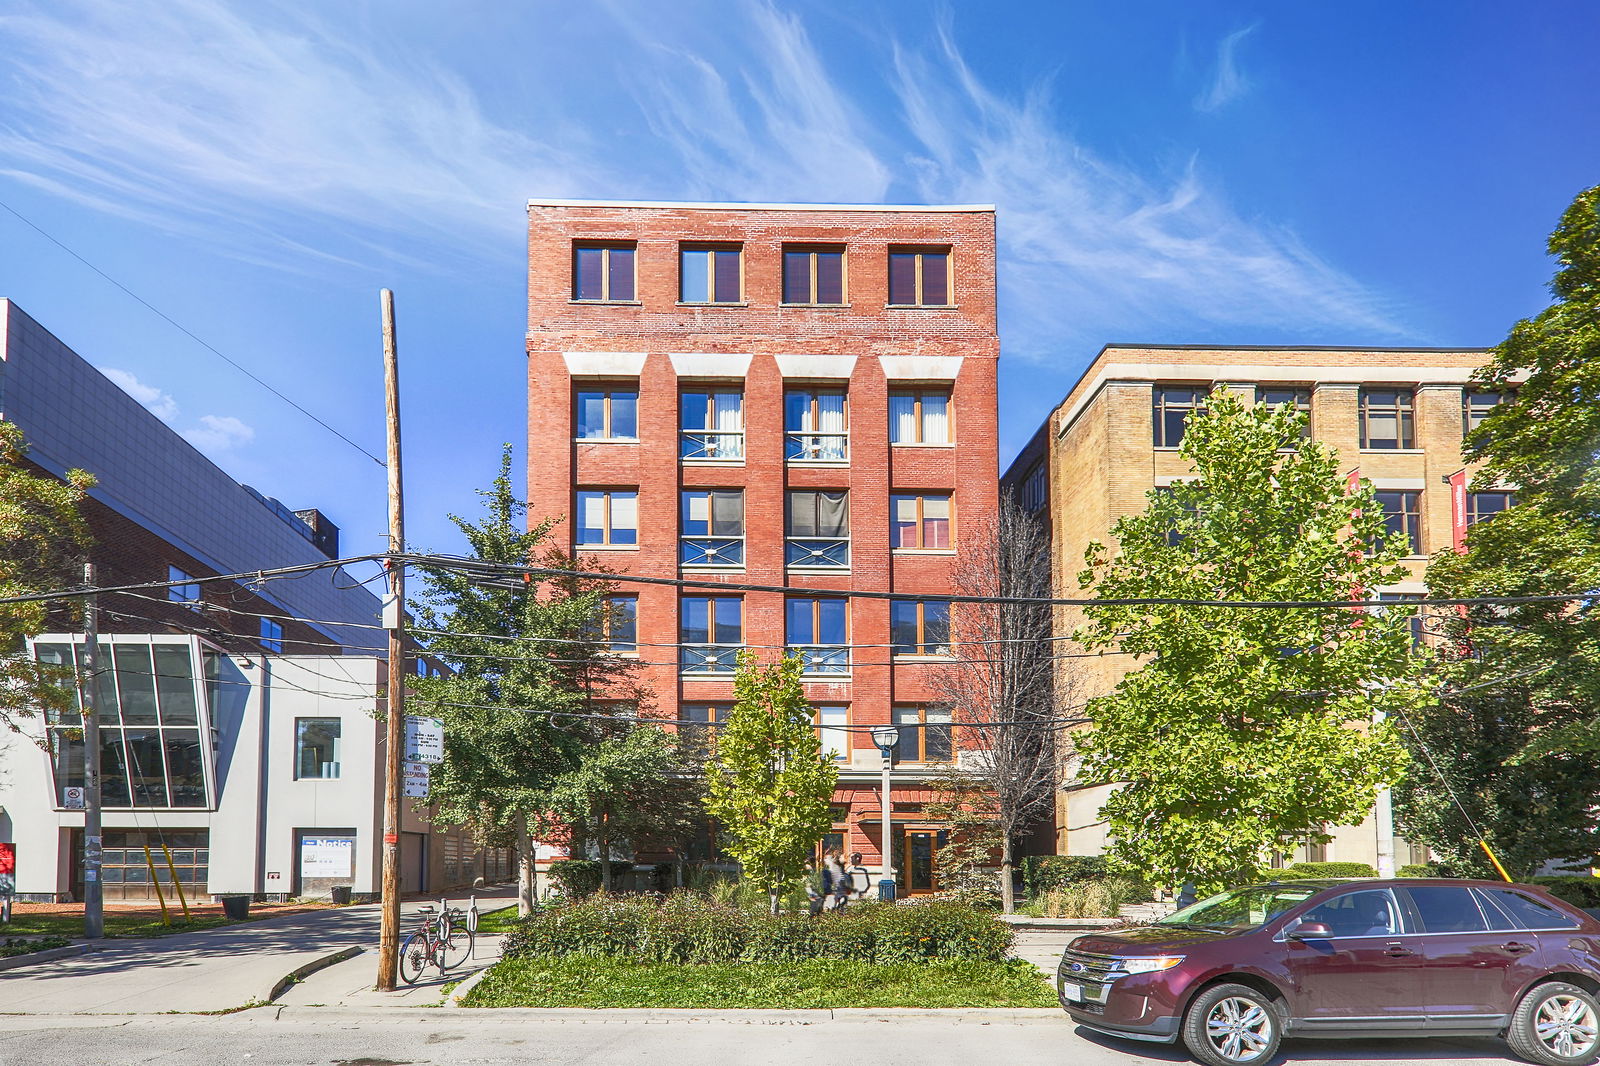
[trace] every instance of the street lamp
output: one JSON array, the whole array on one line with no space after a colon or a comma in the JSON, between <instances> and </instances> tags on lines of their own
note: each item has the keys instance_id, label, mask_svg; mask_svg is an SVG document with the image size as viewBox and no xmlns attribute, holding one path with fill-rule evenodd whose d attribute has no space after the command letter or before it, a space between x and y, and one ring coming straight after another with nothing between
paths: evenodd
<instances>
[{"instance_id":1,"label":"street lamp","mask_svg":"<svg viewBox=\"0 0 1600 1066\"><path fill-rule=\"evenodd\" d=\"M899 741L899 730L893 725L873 726L870 734L882 756L881 782L882 822L881 851L881 875L879 885L880 899L893 900L895 896L894 870L892 862L891 807L891 771L894 753Z\"/></svg>"}]
</instances>

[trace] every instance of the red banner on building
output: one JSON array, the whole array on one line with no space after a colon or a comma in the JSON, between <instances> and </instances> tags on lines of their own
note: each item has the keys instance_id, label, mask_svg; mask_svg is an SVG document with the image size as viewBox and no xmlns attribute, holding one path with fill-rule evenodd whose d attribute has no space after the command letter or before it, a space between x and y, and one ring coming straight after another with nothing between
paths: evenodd
<instances>
[{"instance_id":1,"label":"red banner on building","mask_svg":"<svg viewBox=\"0 0 1600 1066\"><path fill-rule=\"evenodd\" d=\"M8 842L0 842L0 896L8 896L15 893L15 844Z\"/></svg>"},{"instance_id":2,"label":"red banner on building","mask_svg":"<svg viewBox=\"0 0 1600 1066\"><path fill-rule=\"evenodd\" d=\"M1447 477L1450 490L1452 546L1457 553L1466 553L1465 541L1468 524L1467 517L1467 489L1468 475L1465 469Z\"/></svg>"}]
</instances>

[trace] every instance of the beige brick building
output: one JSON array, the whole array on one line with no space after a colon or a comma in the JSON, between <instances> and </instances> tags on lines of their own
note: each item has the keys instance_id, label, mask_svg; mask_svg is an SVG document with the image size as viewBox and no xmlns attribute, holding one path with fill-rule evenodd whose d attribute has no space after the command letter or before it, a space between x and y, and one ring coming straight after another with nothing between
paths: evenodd
<instances>
[{"instance_id":1,"label":"beige brick building","mask_svg":"<svg viewBox=\"0 0 1600 1066\"><path fill-rule=\"evenodd\" d=\"M1343 473L1359 472L1379 493L1392 532L1411 537L1410 580L1378 591L1386 595L1421 596L1428 555L1451 544L1461 528L1507 503L1507 493L1454 494L1447 480L1462 469L1463 431L1497 402L1499 396L1470 389L1470 373L1489 358L1486 349L1149 346L1109 345L1100 353L1008 470L1002 482L1050 527L1056 595L1076 596L1086 548L1093 541L1111 544L1110 529L1119 517L1142 510L1149 492L1191 475L1178 450L1184 418L1215 387L1228 387L1250 402L1295 403L1310 413L1309 435L1338 449ZM1062 791L1057 804L1055 851L1090 855L1104 850L1106 835L1098 814L1106 790ZM1062 661L1070 667L1074 702L1109 692L1128 668L1128 659L1111 655ZM1333 828L1333 841L1311 858L1376 862L1377 830L1371 819L1359 826ZM1068 633L1081 619L1063 609L1057 632ZM1404 840L1395 845L1398 864L1412 860Z\"/></svg>"}]
</instances>

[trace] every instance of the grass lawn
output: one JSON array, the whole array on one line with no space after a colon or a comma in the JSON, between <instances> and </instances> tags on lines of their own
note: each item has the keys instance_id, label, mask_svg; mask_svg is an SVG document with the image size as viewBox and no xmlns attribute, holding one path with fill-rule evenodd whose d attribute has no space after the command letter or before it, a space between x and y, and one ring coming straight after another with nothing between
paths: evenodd
<instances>
[{"instance_id":1,"label":"grass lawn","mask_svg":"<svg viewBox=\"0 0 1600 1066\"><path fill-rule=\"evenodd\" d=\"M686 965L645 963L623 959L568 956L556 958L525 958L502 961L465 997L465 1007L526 1007L764 1009L921 1007L934 1008L1056 1007L1056 996L1033 965L1020 961L881 964L836 960L811 960L791 963L703 964Z\"/></svg>"},{"instance_id":2,"label":"grass lawn","mask_svg":"<svg viewBox=\"0 0 1600 1066\"><path fill-rule=\"evenodd\" d=\"M155 937L237 924L226 918L216 905L207 904L186 922L177 906L173 906L171 926L163 925L158 911L107 907L104 912L104 926L107 937ZM29 910L26 904L15 904L10 924L0 925L0 936L52 936L80 938L84 935L84 920L81 906L66 912L55 909L39 912ZM296 913L313 908L305 905L252 905L249 921Z\"/></svg>"},{"instance_id":3,"label":"grass lawn","mask_svg":"<svg viewBox=\"0 0 1600 1066\"><path fill-rule=\"evenodd\" d=\"M517 908L514 904L491 911L480 911L479 921L476 932L480 934L498 934L510 932L515 928L518 920Z\"/></svg>"}]
</instances>

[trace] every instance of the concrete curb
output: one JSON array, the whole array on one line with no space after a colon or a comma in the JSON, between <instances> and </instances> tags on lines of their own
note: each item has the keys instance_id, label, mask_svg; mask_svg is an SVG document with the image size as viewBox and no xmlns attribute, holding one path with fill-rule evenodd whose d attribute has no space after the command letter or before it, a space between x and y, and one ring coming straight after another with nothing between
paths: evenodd
<instances>
[{"instance_id":1,"label":"concrete curb","mask_svg":"<svg viewBox=\"0 0 1600 1066\"><path fill-rule=\"evenodd\" d=\"M451 1009L465 1009L461 1001L467 994L481 982L498 963L498 960L483 967L464 980L458 985L446 996L444 1006Z\"/></svg>"},{"instance_id":2,"label":"concrete curb","mask_svg":"<svg viewBox=\"0 0 1600 1066\"><path fill-rule=\"evenodd\" d=\"M781 1010L761 1009L735 1010L586 1008L461 1008L472 1011L474 1023L493 1024L540 1021L580 1024L675 1024L808 1025L839 1023L886 1023L922 1020L963 1024L1076 1025L1060 1008L858 1008ZM397 1011L393 1008L279 1007L275 1015L264 1017L264 1021L316 1019L322 1022L382 1018L437 1025L437 1016L426 1010Z\"/></svg>"},{"instance_id":3,"label":"concrete curb","mask_svg":"<svg viewBox=\"0 0 1600 1066\"><path fill-rule=\"evenodd\" d=\"M297 968L275 982L268 994L263 999L264 1003L272 1003L298 980L320 970L347 960L364 951L363 946L351 946L319 957Z\"/></svg>"},{"instance_id":4,"label":"concrete curb","mask_svg":"<svg viewBox=\"0 0 1600 1066\"><path fill-rule=\"evenodd\" d=\"M1016 928L1023 929L1032 928L1042 930L1062 929L1081 930L1103 930L1115 928L1126 924L1126 920L1121 918L1036 918L1014 915L1000 915L1001 920Z\"/></svg>"},{"instance_id":5,"label":"concrete curb","mask_svg":"<svg viewBox=\"0 0 1600 1066\"><path fill-rule=\"evenodd\" d=\"M15 956L0 960L0 972L38 963L42 963L64 958L85 954L94 949L87 942Z\"/></svg>"}]
</instances>

